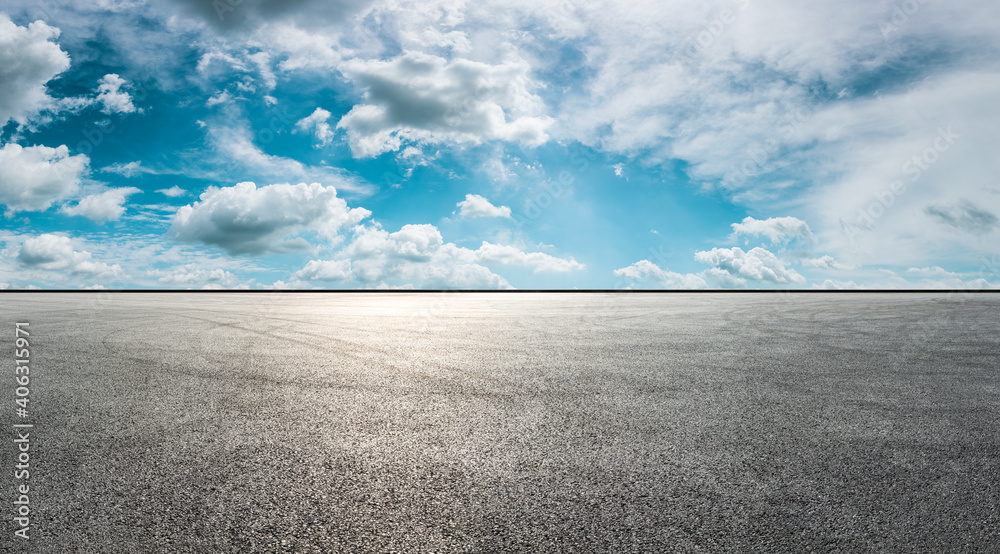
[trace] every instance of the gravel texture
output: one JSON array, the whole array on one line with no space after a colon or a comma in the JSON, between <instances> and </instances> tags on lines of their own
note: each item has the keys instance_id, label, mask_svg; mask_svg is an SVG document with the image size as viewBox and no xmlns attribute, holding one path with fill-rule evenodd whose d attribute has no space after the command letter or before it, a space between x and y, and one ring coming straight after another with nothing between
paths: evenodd
<instances>
[{"instance_id":1,"label":"gravel texture","mask_svg":"<svg viewBox=\"0 0 1000 554\"><path fill-rule=\"evenodd\" d=\"M9 500L0 551L57 552L804 552L1000 552L1000 295L916 294L93 294L2 294L4 367L12 368L14 321L31 321L31 541L14 540ZM2 449L4 492L13 494L15 448L9 423ZM15 422L13 371L4 378L4 421Z\"/></svg>"}]
</instances>

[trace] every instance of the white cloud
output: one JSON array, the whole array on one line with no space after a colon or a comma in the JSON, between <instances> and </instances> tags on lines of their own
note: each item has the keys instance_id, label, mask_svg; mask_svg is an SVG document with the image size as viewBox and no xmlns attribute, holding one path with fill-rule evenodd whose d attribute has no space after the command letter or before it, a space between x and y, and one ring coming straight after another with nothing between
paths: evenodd
<instances>
[{"instance_id":1,"label":"white cloud","mask_svg":"<svg viewBox=\"0 0 1000 554\"><path fill-rule=\"evenodd\" d=\"M654 288L692 290L708 288L708 284L704 278L698 275L690 274L681 274L663 269L648 260L641 260L627 267L615 270L614 275L628 282L628 288Z\"/></svg>"},{"instance_id":2,"label":"white cloud","mask_svg":"<svg viewBox=\"0 0 1000 554\"><path fill-rule=\"evenodd\" d=\"M904 277L891 270L885 269L877 270L878 275L877 279L867 279L859 283L853 280L849 281L827 280L820 284L814 284L812 288L817 289L870 289L893 290L903 289L920 290L940 290L944 289L959 290L985 290L1000 289L1000 281L992 281L975 273L959 273L950 271L938 266L921 268L909 268ZM996 278L997 274L991 274L990 278Z\"/></svg>"},{"instance_id":3,"label":"white cloud","mask_svg":"<svg viewBox=\"0 0 1000 554\"><path fill-rule=\"evenodd\" d=\"M740 248L725 249L721 247L716 249L696 253L694 257L696 261L713 266L698 274L681 274L663 269L649 260L642 260L631 265L614 271L614 275L623 280L622 285L628 288L690 289L718 288L725 289L746 288L749 281L769 282L779 284L804 284L806 279L790 268L786 268L779 258L772 253L762 248L755 248L746 253Z\"/></svg>"},{"instance_id":4,"label":"white cloud","mask_svg":"<svg viewBox=\"0 0 1000 554\"><path fill-rule=\"evenodd\" d=\"M304 268L292 274L291 278L300 281L348 281L352 278L351 265L350 260L341 260L323 261L313 260L308 262Z\"/></svg>"},{"instance_id":5,"label":"white cloud","mask_svg":"<svg viewBox=\"0 0 1000 554\"><path fill-rule=\"evenodd\" d=\"M327 120L332 116L330 112L321 108L316 108L316 110L309 116L300 120L296 123L295 128L300 131L307 132L312 131L315 136L322 146L326 146L333 140L334 133Z\"/></svg>"},{"instance_id":6,"label":"white cloud","mask_svg":"<svg viewBox=\"0 0 1000 554\"><path fill-rule=\"evenodd\" d=\"M325 166L307 166L294 159L265 153L253 143L248 129L236 127L211 125L209 129L209 138L216 151L211 161L218 162L223 161L229 165L237 164L242 176L249 172L257 178L277 182L293 181L306 182L316 182L336 186L338 190L357 192L370 192L371 186L347 175L342 169Z\"/></svg>"},{"instance_id":7,"label":"white cloud","mask_svg":"<svg viewBox=\"0 0 1000 554\"><path fill-rule=\"evenodd\" d=\"M202 54L197 64L196 71L204 77L217 77L221 73L233 69L240 71L246 71L247 67L244 63L230 54L217 49L212 49Z\"/></svg>"},{"instance_id":8,"label":"white cloud","mask_svg":"<svg viewBox=\"0 0 1000 554\"><path fill-rule=\"evenodd\" d=\"M716 288L729 289L740 289L747 288L747 279L733 274L727 270L715 267L704 270L701 275Z\"/></svg>"},{"instance_id":9,"label":"white cloud","mask_svg":"<svg viewBox=\"0 0 1000 554\"><path fill-rule=\"evenodd\" d=\"M53 202L63 199L77 190L82 175L87 171L89 160L84 154L70 156L66 145L55 148L40 146L23 147L16 144L8 144L0 148L0 202L8 207L8 211L43 211L49 208Z\"/></svg>"},{"instance_id":10,"label":"white cloud","mask_svg":"<svg viewBox=\"0 0 1000 554\"><path fill-rule=\"evenodd\" d=\"M441 233L435 226L428 224L411 224L403 226L399 231L391 233L377 227L362 227L357 230L354 238L344 252L353 258L368 258L376 256L384 256L389 258L423 262L430 261L435 253L440 250L444 242Z\"/></svg>"},{"instance_id":11,"label":"white cloud","mask_svg":"<svg viewBox=\"0 0 1000 554\"><path fill-rule=\"evenodd\" d=\"M232 187L220 188L211 187L193 204L180 208L174 217L171 232L178 241L200 242L221 247L231 254L260 254L270 251L279 252L304 248L310 245L299 235L308 231L315 232L327 240L335 240L338 228L357 224L371 213L363 208L349 208L344 200L338 197L335 187L318 184L274 184L258 188L253 182L244 182Z\"/></svg>"},{"instance_id":12,"label":"white cloud","mask_svg":"<svg viewBox=\"0 0 1000 554\"><path fill-rule=\"evenodd\" d=\"M811 288L819 290L848 290L863 289L867 287L859 285L853 281L839 281L827 279L823 283L813 284Z\"/></svg>"},{"instance_id":13,"label":"white cloud","mask_svg":"<svg viewBox=\"0 0 1000 554\"><path fill-rule=\"evenodd\" d=\"M512 287L504 278L492 272L485 264L498 264L530 267L536 272L564 272L584 269L584 265L570 258L565 259L538 252L525 252L513 246L499 245L483 242L479 249L473 250L445 242L439 230L433 224L404 225L399 231L390 233L376 225L357 227L352 241L338 253L339 259L331 261L312 261L291 277L296 280L313 280L350 281L362 286L414 286L419 288L506 289Z\"/></svg>"},{"instance_id":14,"label":"white cloud","mask_svg":"<svg viewBox=\"0 0 1000 554\"><path fill-rule=\"evenodd\" d=\"M307 69L335 69L341 61L344 50L338 43L337 31L313 32L288 24L271 25L261 33L276 52L283 54L284 58L279 64L279 68L284 71L291 71Z\"/></svg>"},{"instance_id":15,"label":"white cloud","mask_svg":"<svg viewBox=\"0 0 1000 554\"><path fill-rule=\"evenodd\" d=\"M802 261L803 266L824 270L849 270L856 269L852 266L838 262L835 258L829 255L825 255L821 257L813 259L806 259Z\"/></svg>"},{"instance_id":16,"label":"white cloud","mask_svg":"<svg viewBox=\"0 0 1000 554\"><path fill-rule=\"evenodd\" d=\"M15 25L5 13L0 12L0 104L0 128L11 120L24 124L35 114L49 107L52 101L44 85L54 77L70 67L70 58L53 40L59 36L59 29L47 25L41 21L32 22L26 28Z\"/></svg>"},{"instance_id":17,"label":"white cloud","mask_svg":"<svg viewBox=\"0 0 1000 554\"><path fill-rule=\"evenodd\" d=\"M804 283L805 279L793 269L785 267L779 258L769 251L758 247L745 252L736 246L730 249L716 248L710 251L699 252L695 254L695 260L726 272L733 276L748 280L763 281L779 284Z\"/></svg>"},{"instance_id":18,"label":"white cloud","mask_svg":"<svg viewBox=\"0 0 1000 554\"><path fill-rule=\"evenodd\" d=\"M53 234L43 234L37 237L28 238L22 243L17 259L23 266L28 268L62 272L66 274L80 275L90 278L110 280L120 279L124 276L119 264L109 265L103 262L93 261L91 253L86 251L76 251L73 247L73 242L69 237Z\"/></svg>"},{"instance_id":19,"label":"white cloud","mask_svg":"<svg viewBox=\"0 0 1000 554\"><path fill-rule=\"evenodd\" d=\"M353 59L341 65L342 72L366 91L364 103L357 105L339 121L337 127L346 129L352 152L358 157L372 157L385 152L399 150L405 141L432 143L448 142L477 144L487 140L517 141L530 146L538 145L548 140L546 130L553 121L543 114L542 101L531 91L533 85L529 77L530 66L522 60L512 60L496 65L461 59L450 60L417 52L409 52L387 61Z\"/></svg>"},{"instance_id":20,"label":"white cloud","mask_svg":"<svg viewBox=\"0 0 1000 554\"><path fill-rule=\"evenodd\" d=\"M992 282L976 273L964 273L952 272L938 266L921 268L909 268L906 273L923 277L920 281L912 282L907 281L904 286L908 288L937 289L967 289L971 290L984 289L1000 289L1000 282ZM995 278L1000 277L994 273L990 277ZM904 279L897 277L900 281Z\"/></svg>"},{"instance_id":21,"label":"white cloud","mask_svg":"<svg viewBox=\"0 0 1000 554\"><path fill-rule=\"evenodd\" d=\"M908 268L907 273L917 274L925 276L953 276L957 275L944 269L938 265L933 267L917 268Z\"/></svg>"},{"instance_id":22,"label":"white cloud","mask_svg":"<svg viewBox=\"0 0 1000 554\"><path fill-rule=\"evenodd\" d=\"M127 178L131 178L138 175L151 172L152 171L142 166L141 161L133 161L126 163L119 163L108 166L101 169L102 172L119 174Z\"/></svg>"},{"instance_id":23,"label":"white cloud","mask_svg":"<svg viewBox=\"0 0 1000 554\"><path fill-rule=\"evenodd\" d=\"M516 247L508 245L496 245L484 241L480 247L475 252L477 260L484 262L494 262L509 265L519 265L531 267L535 273L542 272L557 272L562 273L581 270L585 269L585 265L578 262L572 258L567 259L559 258L540 252L524 252Z\"/></svg>"},{"instance_id":24,"label":"white cloud","mask_svg":"<svg viewBox=\"0 0 1000 554\"><path fill-rule=\"evenodd\" d=\"M83 216L96 222L102 222L120 219L125 211L124 203L129 195L141 192L139 188L131 187L109 189L101 193L89 195L83 198L74 206L64 206L61 211L69 215Z\"/></svg>"},{"instance_id":25,"label":"white cloud","mask_svg":"<svg viewBox=\"0 0 1000 554\"><path fill-rule=\"evenodd\" d=\"M511 215L511 209L506 206L497 207L490 203L489 200L479 195L471 194L467 194L465 199L456 205L460 208L459 215L464 218L497 217L510 219Z\"/></svg>"},{"instance_id":26,"label":"white cloud","mask_svg":"<svg viewBox=\"0 0 1000 554\"><path fill-rule=\"evenodd\" d=\"M176 185L167 189L158 189L156 192L160 193L166 196L173 198L177 198L189 194L186 190Z\"/></svg>"},{"instance_id":27,"label":"white cloud","mask_svg":"<svg viewBox=\"0 0 1000 554\"><path fill-rule=\"evenodd\" d=\"M239 279L232 273L222 268L208 269L192 263L174 268L157 279L159 283L171 285L181 285L189 287L215 285L225 288L235 288L239 283Z\"/></svg>"},{"instance_id":28,"label":"white cloud","mask_svg":"<svg viewBox=\"0 0 1000 554\"><path fill-rule=\"evenodd\" d=\"M129 113L142 112L133 105L131 96L126 92L120 89L126 85L126 81L116 74L107 74L99 81L97 101L102 105L102 112L107 114L120 113Z\"/></svg>"},{"instance_id":29,"label":"white cloud","mask_svg":"<svg viewBox=\"0 0 1000 554\"><path fill-rule=\"evenodd\" d=\"M22 244L18 256L19 263L27 267L54 270L65 269L80 262L89 257L89 254L73 251L72 240L65 236L52 234L43 234L39 236L26 239Z\"/></svg>"},{"instance_id":30,"label":"white cloud","mask_svg":"<svg viewBox=\"0 0 1000 554\"><path fill-rule=\"evenodd\" d=\"M821 186L813 186L799 201L816 224L826 249L855 265L882 264L905 266L972 258L988 253L1000 253L1000 241L971 241L969 235L985 235L997 227L994 219L1000 211L1000 198L984 189L1000 170L1000 162L991 147L1000 118L991 107L1000 91L1000 73L954 71L924 79L905 89L820 110L801 128L802 140L819 144L808 154L819 161L801 170L830 176Z\"/></svg>"},{"instance_id":31,"label":"white cloud","mask_svg":"<svg viewBox=\"0 0 1000 554\"><path fill-rule=\"evenodd\" d=\"M267 290L306 290L320 288L313 284L305 281L295 281L287 283L281 280L277 280L271 285L261 285L260 288Z\"/></svg>"},{"instance_id":32,"label":"white cloud","mask_svg":"<svg viewBox=\"0 0 1000 554\"><path fill-rule=\"evenodd\" d=\"M223 90L212 96L207 99L206 103L206 107L213 107L221 104L225 105L229 105L233 102L233 98L231 94L228 90Z\"/></svg>"},{"instance_id":33,"label":"white cloud","mask_svg":"<svg viewBox=\"0 0 1000 554\"><path fill-rule=\"evenodd\" d=\"M795 239L802 239L810 244L814 244L816 240L808 225L803 221L794 217L788 217L770 218L766 220L758 220L748 216L740 223L732 224L734 236L766 236L774 244L786 244Z\"/></svg>"}]
</instances>

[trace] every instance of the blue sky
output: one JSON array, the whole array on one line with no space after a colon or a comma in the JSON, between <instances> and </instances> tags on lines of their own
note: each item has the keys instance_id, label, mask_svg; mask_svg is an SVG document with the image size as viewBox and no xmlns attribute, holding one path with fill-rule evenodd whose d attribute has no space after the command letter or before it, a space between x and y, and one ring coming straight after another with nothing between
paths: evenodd
<instances>
[{"instance_id":1,"label":"blue sky","mask_svg":"<svg viewBox=\"0 0 1000 554\"><path fill-rule=\"evenodd\" d=\"M103 0L84 4L6 0L0 4L0 288L467 288L753 288L1000 288L1000 167L996 130L1000 125L1000 10L995 2L706 0L673 2L385 0L275 2L271 0Z\"/></svg>"}]
</instances>

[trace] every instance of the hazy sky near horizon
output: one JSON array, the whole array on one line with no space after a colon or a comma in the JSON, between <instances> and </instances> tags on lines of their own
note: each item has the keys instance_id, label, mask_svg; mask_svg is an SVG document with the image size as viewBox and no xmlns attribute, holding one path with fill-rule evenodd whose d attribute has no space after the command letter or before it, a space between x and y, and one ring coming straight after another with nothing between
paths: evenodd
<instances>
[{"instance_id":1,"label":"hazy sky near horizon","mask_svg":"<svg viewBox=\"0 0 1000 554\"><path fill-rule=\"evenodd\" d=\"M84 2L0 0L0 288L964 288L1000 288L1000 7L995 0L814 0L547 1L379 0L100 0Z\"/></svg>"}]
</instances>

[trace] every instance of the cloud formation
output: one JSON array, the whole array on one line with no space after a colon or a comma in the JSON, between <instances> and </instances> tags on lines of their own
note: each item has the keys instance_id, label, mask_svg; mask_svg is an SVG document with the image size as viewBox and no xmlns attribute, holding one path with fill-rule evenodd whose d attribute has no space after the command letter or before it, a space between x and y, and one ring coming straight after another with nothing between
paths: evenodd
<instances>
[{"instance_id":1,"label":"cloud formation","mask_svg":"<svg viewBox=\"0 0 1000 554\"><path fill-rule=\"evenodd\" d=\"M362 286L390 285L448 289L461 288L486 289L506 289L512 287L507 281L484 264L495 264L527 267L536 272L566 272L582 270L585 266L571 258L561 258L538 252L525 252L511 245L496 245L485 241L476 251L445 242L440 232L435 226L427 224L411 224L391 233L375 225L357 227L350 243L339 252L337 260L323 261L313 260L291 276L292 280L354 282Z\"/></svg>"},{"instance_id":2,"label":"cloud formation","mask_svg":"<svg viewBox=\"0 0 1000 554\"><path fill-rule=\"evenodd\" d=\"M124 203L129 195L141 192L139 188L131 187L109 189L101 193L89 195L81 199L76 205L63 207L61 211L69 215L75 215L85 217L96 222L103 222L120 219L125 211Z\"/></svg>"},{"instance_id":3,"label":"cloud formation","mask_svg":"<svg viewBox=\"0 0 1000 554\"><path fill-rule=\"evenodd\" d=\"M695 260L727 273L738 278L757 281L765 281L776 284L805 284L805 279L793 269L785 267L783 263L776 255L765 249L758 247L745 252L739 246L728 249L722 248L715 248L710 251L703 251L695 254Z\"/></svg>"},{"instance_id":4,"label":"cloud formation","mask_svg":"<svg viewBox=\"0 0 1000 554\"><path fill-rule=\"evenodd\" d=\"M511 218L511 209L506 206L495 206L487 199L479 195L471 194L467 194L464 200L458 203L459 213L460 217L465 218L479 218L488 217Z\"/></svg>"},{"instance_id":5,"label":"cloud formation","mask_svg":"<svg viewBox=\"0 0 1000 554\"><path fill-rule=\"evenodd\" d=\"M766 236L774 245L786 244L795 239L801 239L809 244L814 244L816 240L808 225L803 221L794 217L787 217L769 218L765 220L758 220L752 217L747 217L740 223L732 224L734 236Z\"/></svg>"},{"instance_id":6,"label":"cloud formation","mask_svg":"<svg viewBox=\"0 0 1000 554\"><path fill-rule=\"evenodd\" d=\"M362 208L349 208L346 201L338 197L335 187L318 184L273 184L258 188L253 182L243 182L232 187L220 188L210 187L194 204L181 207L175 215L170 231L177 240L188 242L199 242L219 247L232 254L263 254L267 252L283 252L309 247L300 235L306 232L315 232L327 240L333 240L341 227L355 225L370 215L369 211Z\"/></svg>"},{"instance_id":7,"label":"cloud formation","mask_svg":"<svg viewBox=\"0 0 1000 554\"><path fill-rule=\"evenodd\" d=\"M531 91L530 66L522 60L512 60L496 65L462 59L451 59L411 51L386 61L353 59L341 65L343 73L365 91L365 100L340 119L336 127L346 129L352 152L358 157L373 157L386 152L400 150L404 142L435 143L447 142L476 144L496 139L536 146L548 140L546 130L552 123L552 119L544 115L541 100Z\"/></svg>"},{"instance_id":8,"label":"cloud formation","mask_svg":"<svg viewBox=\"0 0 1000 554\"><path fill-rule=\"evenodd\" d=\"M833 256L827 255L821 256L823 257L812 259L806 259L802 261L802 264L807 267L824 270L849 270L854 269L854 267L837 261Z\"/></svg>"},{"instance_id":9,"label":"cloud formation","mask_svg":"<svg viewBox=\"0 0 1000 554\"><path fill-rule=\"evenodd\" d=\"M333 139L334 133L328 121L332 114L328 111L321 108L316 108L316 110L309 116L298 121L295 126L296 129L303 132L312 132L321 145L328 145Z\"/></svg>"},{"instance_id":10,"label":"cloud formation","mask_svg":"<svg viewBox=\"0 0 1000 554\"><path fill-rule=\"evenodd\" d=\"M1000 228L1000 219L993 212L979 207L966 200L952 205L932 205L925 208L924 212L940 223L972 234L981 235L989 233Z\"/></svg>"},{"instance_id":11,"label":"cloud formation","mask_svg":"<svg viewBox=\"0 0 1000 554\"><path fill-rule=\"evenodd\" d=\"M25 124L31 116L50 106L52 102L45 85L54 77L70 67L70 57L53 40L59 37L60 31L40 20L23 27L14 24L6 13L0 12L0 98L0 129L10 120Z\"/></svg>"},{"instance_id":12,"label":"cloud formation","mask_svg":"<svg viewBox=\"0 0 1000 554\"><path fill-rule=\"evenodd\" d=\"M340 282L349 281L352 277L351 263L350 260L333 260L327 261L311 260L300 270L292 274L291 279L301 281L317 281Z\"/></svg>"},{"instance_id":13,"label":"cloud formation","mask_svg":"<svg viewBox=\"0 0 1000 554\"><path fill-rule=\"evenodd\" d=\"M55 271L60 271L65 274L79 275L94 279L113 280L123 278L122 268L118 264L110 265L103 262L94 261L90 252L73 250L73 242L69 237L53 234L43 234L39 236L26 239L22 244L17 259L21 265L28 268Z\"/></svg>"},{"instance_id":14,"label":"cloud formation","mask_svg":"<svg viewBox=\"0 0 1000 554\"><path fill-rule=\"evenodd\" d=\"M107 74L99 81L97 101L102 106L101 111L106 114L123 113L133 113L140 111L133 105L131 96L122 89L128 83L117 74Z\"/></svg>"},{"instance_id":15,"label":"cloud formation","mask_svg":"<svg viewBox=\"0 0 1000 554\"><path fill-rule=\"evenodd\" d=\"M663 269L648 260L641 260L627 267L615 270L614 275L628 282L628 288L643 288L694 290L708 288L708 284L704 278L698 275L690 274L681 274Z\"/></svg>"},{"instance_id":16,"label":"cloud formation","mask_svg":"<svg viewBox=\"0 0 1000 554\"><path fill-rule=\"evenodd\" d=\"M45 146L35 146L25 147L15 144L6 144L0 150L0 202L7 207L9 212L24 211L45 211L55 202L67 197L76 191L89 165L89 158L82 154L71 156L67 147L50 148Z\"/></svg>"},{"instance_id":17,"label":"cloud formation","mask_svg":"<svg viewBox=\"0 0 1000 554\"><path fill-rule=\"evenodd\" d=\"M169 285L178 285L189 287L218 288L233 288L240 284L238 278L230 272L222 268L208 269L192 263L178 267L166 272L159 271L154 274L159 274L158 283Z\"/></svg>"}]
</instances>

